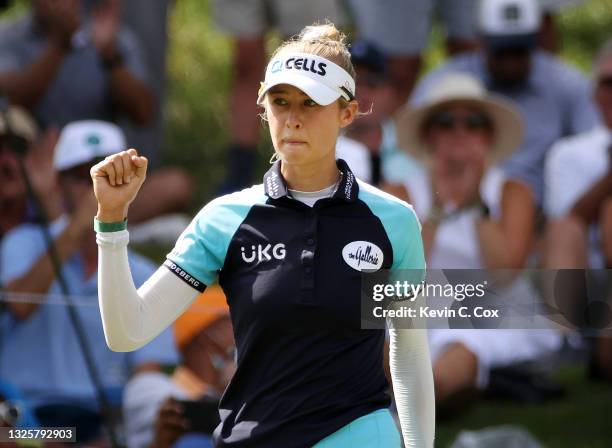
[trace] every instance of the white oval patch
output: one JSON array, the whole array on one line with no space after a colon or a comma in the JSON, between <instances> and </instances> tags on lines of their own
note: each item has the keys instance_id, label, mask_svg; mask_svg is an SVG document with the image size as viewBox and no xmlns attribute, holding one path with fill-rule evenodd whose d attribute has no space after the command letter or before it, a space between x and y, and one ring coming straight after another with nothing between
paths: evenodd
<instances>
[{"instance_id":1,"label":"white oval patch","mask_svg":"<svg viewBox=\"0 0 612 448\"><path fill-rule=\"evenodd\" d=\"M342 251L342 255L345 262L352 268L358 271L375 271L380 269L383 263L384 256L382 250L376 245L370 242L364 241L353 241L345 246Z\"/></svg>"}]
</instances>

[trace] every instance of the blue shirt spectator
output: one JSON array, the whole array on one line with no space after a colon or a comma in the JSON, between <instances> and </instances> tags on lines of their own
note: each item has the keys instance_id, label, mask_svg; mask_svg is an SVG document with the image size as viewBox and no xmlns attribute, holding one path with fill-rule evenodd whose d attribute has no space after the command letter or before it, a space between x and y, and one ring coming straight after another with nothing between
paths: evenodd
<instances>
[{"instance_id":1,"label":"blue shirt spectator","mask_svg":"<svg viewBox=\"0 0 612 448\"><path fill-rule=\"evenodd\" d=\"M0 321L3 335L0 351L0 376L19 388L34 407L59 402L96 408L94 389L73 327L58 282L54 281L40 307L27 320L18 320L9 313L5 313ZM88 346L100 375L105 390L114 403L118 398L116 394L127 380L131 369L142 363L175 364L178 360L171 333L168 329L142 349L131 353L113 353L105 343L97 297L97 275L86 278L81 257L77 252L63 266L62 270L79 317L85 330ZM40 228L27 223L9 232L3 240L0 253L2 270L0 278L4 285L27 272L47 248ZM155 267L146 259L131 253L130 266L137 287L154 272ZM65 228L68 221L64 216L50 225L51 234L56 238Z\"/></svg>"}]
</instances>

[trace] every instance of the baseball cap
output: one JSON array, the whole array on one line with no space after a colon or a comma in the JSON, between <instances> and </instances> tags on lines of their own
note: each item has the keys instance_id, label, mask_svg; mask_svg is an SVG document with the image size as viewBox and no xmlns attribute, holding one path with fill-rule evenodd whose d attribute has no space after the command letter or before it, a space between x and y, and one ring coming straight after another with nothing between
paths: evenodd
<instances>
[{"instance_id":1,"label":"baseball cap","mask_svg":"<svg viewBox=\"0 0 612 448\"><path fill-rule=\"evenodd\" d=\"M54 166L59 171L66 170L76 166L90 162L94 159L107 156L126 149L126 141L123 131L115 124L103 121L95 120L85 120L70 123L63 128L56 146L54 156Z\"/></svg>"},{"instance_id":2,"label":"baseball cap","mask_svg":"<svg viewBox=\"0 0 612 448\"><path fill-rule=\"evenodd\" d=\"M355 98L355 83L353 77L344 69L328 59L313 54L293 52L282 52L270 61L266 69L265 79L261 84L258 94L257 104L262 105L265 95L270 88L282 84L289 84L301 90L317 103L324 106L328 105L341 97L349 101Z\"/></svg>"},{"instance_id":3,"label":"baseball cap","mask_svg":"<svg viewBox=\"0 0 612 448\"><path fill-rule=\"evenodd\" d=\"M541 13L538 0L481 0L478 13L478 23L481 36L484 43L488 48L499 49L514 47L525 47L532 48L537 44L537 34L540 25Z\"/></svg>"}]
</instances>

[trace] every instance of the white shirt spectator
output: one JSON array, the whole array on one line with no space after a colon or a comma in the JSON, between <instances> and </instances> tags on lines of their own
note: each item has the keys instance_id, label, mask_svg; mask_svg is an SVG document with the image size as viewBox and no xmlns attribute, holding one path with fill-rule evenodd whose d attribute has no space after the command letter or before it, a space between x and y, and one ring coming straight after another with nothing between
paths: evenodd
<instances>
[{"instance_id":1,"label":"white shirt spectator","mask_svg":"<svg viewBox=\"0 0 612 448\"><path fill-rule=\"evenodd\" d=\"M336 159L342 159L346 162L357 178L365 182L370 183L371 181L371 162L368 148L363 144L353 139L344 136L340 136L337 141L336 148Z\"/></svg>"},{"instance_id":2,"label":"white shirt spectator","mask_svg":"<svg viewBox=\"0 0 612 448\"><path fill-rule=\"evenodd\" d=\"M544 211L548 217L557 218L567 215L579 199L600 179L605 175L610 168L609 148L612 142L612 136L610 130L602 126L597 126L590 131L573 136L561 139L553 145L546 161L544 173L545 183ZM591 267L603 267L600 246L600 238L598 234L597 226L593 225L589 231L590 255L589 254Z\"/></svg>"}]
</instances>

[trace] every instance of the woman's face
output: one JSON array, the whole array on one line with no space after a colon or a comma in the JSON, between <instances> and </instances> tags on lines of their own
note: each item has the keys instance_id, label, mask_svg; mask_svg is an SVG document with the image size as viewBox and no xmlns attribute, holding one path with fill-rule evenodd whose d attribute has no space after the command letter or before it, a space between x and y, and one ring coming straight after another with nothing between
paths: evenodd
<instances>
[{"instance_id":1,"label":"woman's face","mask_svg":"<svg viewBox=\"0 0 612 448\"><path fill-rule=\"evenodd\" d=\"M479 164L484 163L491 146L494 132L491 119L484 111L474 105L457 103L443 107L432 114L427 122L424 137L425 142L432 154L432 158L435 163L447 165L451 167L459 167L475 162Z\"/></svg>"},{"instance_id":2,"label":"woman's face","mask_svg":"<svg viewBox=\"0 0 612 448\"><path fill-rule=\"evenodd\" d=\"M272 141L276 152L283 163L297 165L310 165L316 163L324 163L330 160L335 160L335 147L340 129L349 125L354 119L357 113L357 101L351 101L346 108L340 107L340 102L336 101L326 106L321 106L299 89L291 85L281 84L270 89L266 96L266 112L269 124Z\"/></svg>"}]
</instances>

